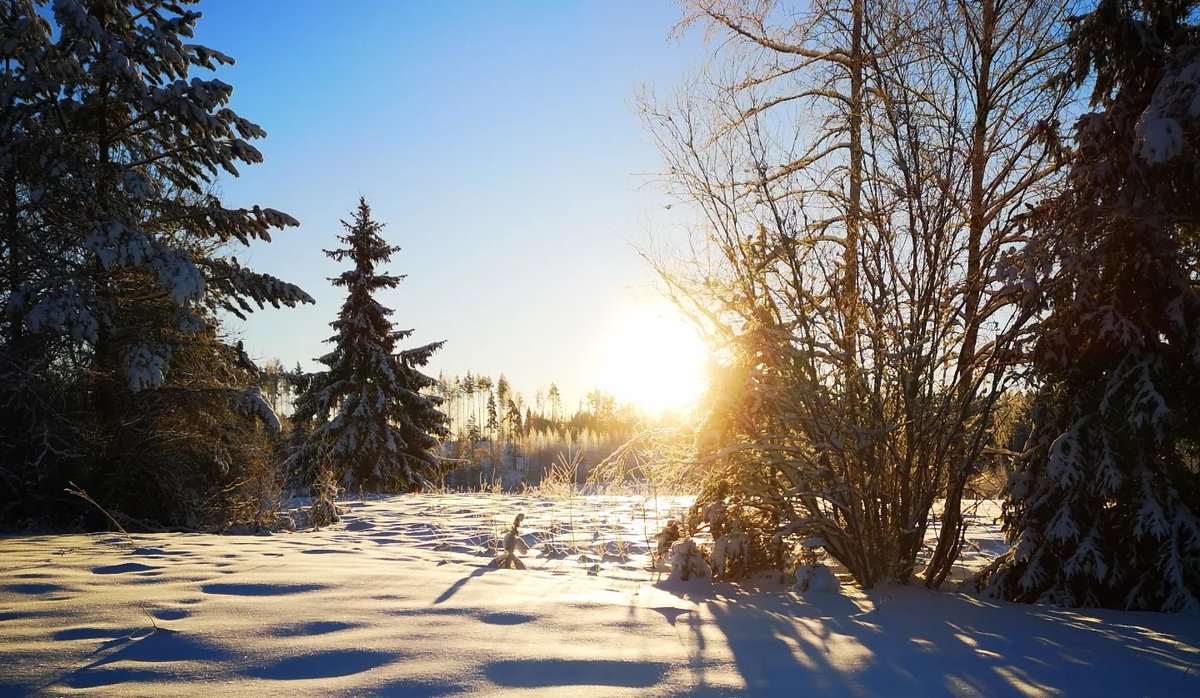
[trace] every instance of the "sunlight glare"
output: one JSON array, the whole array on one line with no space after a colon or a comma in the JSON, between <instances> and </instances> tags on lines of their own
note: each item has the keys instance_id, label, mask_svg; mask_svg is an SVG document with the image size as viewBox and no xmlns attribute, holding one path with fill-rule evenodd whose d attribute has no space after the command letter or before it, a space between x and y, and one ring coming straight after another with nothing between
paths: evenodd
<instances>
[{"instance_id":1,"label":"sunlight glare","mask_svg":"<svg viewBox=\"0 0 1200 698\"><path fill-rule=\"evenodd\" d=\"M706 386L707 349L694 327L673 307L664 301L654 301L626 309L612 329L605 357L606 370L603 385L620 401L628 401L653 414L660 414L667 410L683 410L695 404Z\"/></svg>"}]
</instances>

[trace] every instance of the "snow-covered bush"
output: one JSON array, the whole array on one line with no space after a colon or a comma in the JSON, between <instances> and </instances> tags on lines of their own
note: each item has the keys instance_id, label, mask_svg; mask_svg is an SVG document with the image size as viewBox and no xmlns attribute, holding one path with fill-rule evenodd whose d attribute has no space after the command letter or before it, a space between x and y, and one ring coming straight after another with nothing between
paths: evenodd
<instances>
[{"instance_id":1,"label":"snow-covered bush","mask_svg":"<svg viewBox=\"0 0 1200 698\"><path fill-rule=\"evenodd\" d=\"M716 539L710 557L713 573L717 578L738 579L743 578L749 571L747 567L747 557L749 542L749 535L735 529Z\"/></svg>"},{"instance_id":2,"label":"snow-covered bush","mask_svg":"<svg viewBox=\"0 0 1200 698\"><path fill-rule=\"evenodd\" d=\"M682 538L682 534L678 520L669 519L661 532L654 535L656 542L655 557L659 560L665 559L670 551L673 545Z\"/></svg>"},{"instance_id":3,"label":"snow-covered bush","mask_svg":"<svg viewBox=\"0 0 1200 698\"><path fill-rule=\"evenodd\" d=\"M685 538L673 544L670 553L671 571L669 577L670 581L686 581L700 579L712 579L712 571L700 547L692 538Z\"/></svg>"},{"instance_id":4,"label":"snow-covered bush","mask_svg":"<svg viewBox=\"0 0 1200 698\"><path fill-rule=\"evenodd\" d=\"M308 512L309 523L313 527L318 529L336 522L340 520L341 516L338 500L341 492L336 475L326 462L320 469L316 481L312 486L314 498Z\"/></svg>"},{"instance_id":5,"label":"snow-covered bush","mask_svg":"<svg viewBox=\"0 0 1200 698\"><path fill-rule=\"evenodd\" d=\"M836 592L840 587L840 582L829 567L821 561L821 549L825 546L825 542L819 537L813 535L801 543L796 567L794 588L798 593L815 592L819 593Z\"/></svg>"},{"instance_id":6,"label":"snow-covered bush","mask_svg":"<svg viewBox=\"0 0 1200 698\"><path fill-rule=\"evenodd\" d=\"M826 565L819 563L800 565L796 572L794 588L798 593L834 593L840 589L840 582L836 576Z\"/></svg>"},{"instance_id":7,"label":"snow-covered bush","mask_svg":"<svg viewBox=\"0 0 1200 698\"><path fill-rule=\"evenodd\" d=\"M732 581L741 580L754 573L769 570L782 571L785 565L784 545L780 522L774 514L732 496L722 498L703 496L689 512L688 531L708 531L714 542L711 558L712 570L716 577Z\"/></svg>"}]
</instances>

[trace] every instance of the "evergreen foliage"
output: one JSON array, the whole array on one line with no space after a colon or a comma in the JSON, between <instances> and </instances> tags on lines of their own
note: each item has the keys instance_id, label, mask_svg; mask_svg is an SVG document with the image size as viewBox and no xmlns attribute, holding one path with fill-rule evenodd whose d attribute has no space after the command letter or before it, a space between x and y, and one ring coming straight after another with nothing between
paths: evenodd
<instances>
[{"instance_id":1,"label":"evergreen foliage","mask_svg":"<svg viewBox=\"0 0 1200 698\"><path fill-rule=\"evenodd\" d=\"M1030 306L1044 314L1033 359L1043 382L1036 404L1029 452L1008 486L1005 523L1016 547L980 580L990 593L1018 601L1170 611L1200 611L1200 377L1200 295L1197 288L1200 147L1200 45L1195 2L1102 0L1090 14L1078 20L1071 36L1070 78L1078 85L1093 84L1093 111L1077 120L1068 188L1030 214L1035 240L1012 268Z\"/></svg>"},{"instance_id":2,"label":"evergreen foliage","mask_svg":"<svg viewBox=\"0 0 1200 698\"><path fill-rule=\"evenodd\" d=\"M390 491L414 491L435 482L441 470L434 452L442 438L448 435L445 416L438 408L442 398L421 393L434 386L435 381L419 371L443 342L438 342L397 352L397 343L412 335L412 330L394 330L390 317L393 312L375 300L376 293L397 287L404 277L385 274L376 269L401 248L390 245L379 235L383 225L371 220L370 206L362 198L350 222L342 222L348 233L338 238L347 246L325 252L332 259L351 262L353 267L330 281L348 290L337 319L331 323L336 335L326 341L334 345L333 351L318 360L329 368L313 375L305 391L297 399L293 421L315 423L298 445L292 459L295 466L312 471L327 462L345 488Z\"/></svg>"},{"instance_id":3,"label":"evergreen foliage","mask_svg":"<svg viewBox=\"0 0 1200 698\"><path fill-rule=\"evenodd\" d=\"M227 107L233 87L217 79L191 76L233 62L228 56L191 42L199 15L184 1L54 0L51 13L40 0L16 0L0 5L0 209L4 233L0 269L0 418L6 426L0 441L0 488L26 504L24 515L46 510L67 479L75 476L105 506L118 502L127 512L169 521L196 522L201 502L214 502L247 480L227 445L247 425L229 414L258 415L277 427L275 418L238 364L243 357L218 338L216 314L224 310L241 317L256 306L292 306L313 300L298 287L248 269L216 252L228 244L270 239L269 230L298 224L288 215L269 209L228 209L210 191L216 176L263 159L250 142L266 132Z\"/></svg>"}]
</instances>

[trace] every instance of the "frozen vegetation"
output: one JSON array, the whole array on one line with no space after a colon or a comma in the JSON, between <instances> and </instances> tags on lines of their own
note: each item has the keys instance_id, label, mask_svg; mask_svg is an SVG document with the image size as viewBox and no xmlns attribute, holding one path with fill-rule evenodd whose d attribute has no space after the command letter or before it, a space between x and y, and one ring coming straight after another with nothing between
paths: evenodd
<instances>
[{"instance_id":1,"label":"frozen vegetation","mask_svg":"<svg viewBox=\"0 0 1200 698\"><path fill-rule=\"evenodd\" d=\"M785 695L828 696L911 695L1200 695L1200 627L1193 616L1020 605L912 587L880 587L864 594L853 584L798 593L788 579L763 577L742 585L699 579L675 582L665 563L654 566L655 533L684 514L688 501L595 496L548 499L508 495L430 494L342 502L343 520L322 530L255 535L134 534L135 551L117 534L9 535L0 540L0 695L180 696L184 695L427 696L463 694L573 696L628 695ZM984 565L1005 547L992 520L998 508L990 502L972 511L959 578ZM489 568L517 514L524 514L515 550L526 570Z\"/></svg>"}]
</instances>

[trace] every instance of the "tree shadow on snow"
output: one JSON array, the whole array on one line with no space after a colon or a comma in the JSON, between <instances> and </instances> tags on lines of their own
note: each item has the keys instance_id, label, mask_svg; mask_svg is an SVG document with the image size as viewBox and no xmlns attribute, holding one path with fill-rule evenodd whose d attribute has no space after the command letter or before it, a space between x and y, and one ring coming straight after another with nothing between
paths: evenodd
<instances>
[{"instance_id":1,"label":"tree shadow on snow","mask_svg":"<svg viewBox=\"0 0 1200 698\"><path fill-rule=\"evenodd\" d=\"M659 683L667 673L669 665L656 662L635 662L623 660L529 659L493 661L484 668L486 677L499 686L530 689L539 688L577 686L607 686L627 688L649 688Z\"/></svg>"},{"instance_id":2,"label":"tree shadow on snow","mask_svg":"<svg viewBox=\"0 0 1200 698\"><path fill-rule=\"evenodd\" d=\"M680 595L702 607L725 639L749 695L992 695L1068 693L1082 694L1133 695L1155 690L1200 695L1200 625L1152 615L1154 627L1162 627L1166 619L1173 635L1167 636L1137 625L1143 614L1104 611L1101 619L1067 610L989 602L970 596L911 588L894 588L870 594L874 606L866 611L842 594L810 595L803 600L789 593L731 594L690 590ZM690 630L694 683L700 690L706 686L704 670L716 661L707 657L700 627ZM695 613L687 621L698 626L703 620Z\"/></svg>"}]
</instances>

